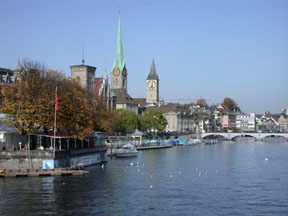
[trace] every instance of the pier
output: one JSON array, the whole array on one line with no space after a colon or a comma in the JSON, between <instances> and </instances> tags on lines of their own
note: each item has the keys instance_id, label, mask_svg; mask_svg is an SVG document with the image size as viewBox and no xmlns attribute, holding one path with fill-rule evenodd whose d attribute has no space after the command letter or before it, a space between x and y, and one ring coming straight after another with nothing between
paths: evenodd
<instances>
[{"instance_id":1,"label":"pier","mask_svg":"<svg viewBox=\"0 0 288 216\"><path fill-rule=\"evenodd\" d=\"M61 169L27 169L25 170L21 169L17 170L9 169L7 170L0 170L0 178L20 177L26 177L45 176L77 176L89 173L89 171L83 170Z\"/></svg>"},{"instance_id":2,"label":"pier","mask_svg":"<svg viewBox=\"0 0 288 216\"><path fill-rule=\"evenodd\" d=\"M168 145L168 144L166 145L154 145L140 146L136 147L137 150L147 150L156 149L171 148L172 146L173 145Z\"/></svg>"}]
</instances>

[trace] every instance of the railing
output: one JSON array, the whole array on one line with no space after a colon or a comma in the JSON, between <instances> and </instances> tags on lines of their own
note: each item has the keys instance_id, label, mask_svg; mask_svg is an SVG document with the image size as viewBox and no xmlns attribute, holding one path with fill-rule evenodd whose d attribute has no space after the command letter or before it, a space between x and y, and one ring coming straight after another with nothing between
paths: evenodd
<instances>
[{"instance_id":1,"label":"railing","mask_svg":"<svg viewBox=\"0 0 288 216\"><path fill-rule=\"evenodd\" d=\"M129 143L130 144L137 146L142 145L144 143L146 143L146 139L141 139L141 142L139 138L135 138L128 136L111 136L107 138L109 141L105 144L109 147L117 147L122 146Z\"/></svg>"},{"instance_id":2,"label":"railing","mask_svg":"<svg viewBox=\"0 0 288 216\"><path fill-rule=\"evenodd\" d=\"M30 159L31 158L53 158L53 151L47 150L29 150L31 151L24 150L18 151L11 150L7 151L0 151L0 159L6 159L27 158L29 154ZM95 153L105 151L107 150L107 147L103 145L99 146L89 148L66 150L55 151L55 158L63 157L80 155L84 154Z\"/></svg>"},{"instance_id":3,"label":"railing","mask_svg":"<svg viewBox=\"0 0 288 216\"><path fill-rule=\"evenodd\" d=\"M267 137L283 137L287 139L288 139L288 133L265 133L241 132L213 132L209 133L202 133L202 138L208 137L211 136L221 136L225 138L230 140L235 138L236 137L246 136L250 136L255 138L259 140L260 140Z\"/></svg>"},{"instance_id":4,"label":"railing","mask_svg":"<svg viewBox=\"0 0 288 216\"><path fill-rule=\"evenodd\" d=\"M12 151L0 151L0 158L2 159L19 158L26 158L28 156L28 152L29 153L31 158L52 158L53 156L52 152L50 151L32 150L29 152L26 150L19 151L15 151L11 150Z\"/></svg>"}]
</instances>

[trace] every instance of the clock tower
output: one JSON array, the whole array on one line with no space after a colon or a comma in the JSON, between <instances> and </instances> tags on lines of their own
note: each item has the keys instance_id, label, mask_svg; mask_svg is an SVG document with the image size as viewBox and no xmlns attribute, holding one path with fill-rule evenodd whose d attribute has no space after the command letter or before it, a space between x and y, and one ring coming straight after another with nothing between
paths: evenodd
<instances>
[{"instance_id":1,"label":"clock tower","mask_svg":"<svg viewBox=\"0 0 288 216\"><path fill-rule=\"evenodd\" d=\"M121 27L120 18L119 16L118 28L117 43L116 54L116 58L115 58L112 70L111 84L112 89L119 89L127 91L127 73L126 64L124 58L122 42L122 36Z\"/></svg>"},{"instance_id":2,"label":"clock tower","mask_svg":"<svg viewBox=\"0 0 288 216\"><path fill-rule=\"evenodd\" d=\"M157 74L156 71L154 58L153 58L151 67L150 72L146 80L146 104L149 105L158 105L159 101L159 79Z\"/></svg>"}]
</instances>

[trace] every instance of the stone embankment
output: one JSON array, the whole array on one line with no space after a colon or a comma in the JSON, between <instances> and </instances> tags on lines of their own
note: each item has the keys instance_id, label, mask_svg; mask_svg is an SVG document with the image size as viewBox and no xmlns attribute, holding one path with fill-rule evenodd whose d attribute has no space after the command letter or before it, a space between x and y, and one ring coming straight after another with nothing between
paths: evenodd
<instances>
[{"instance_id":1,"label":"stone embankment","mask_svg":"<svg viewBox=\"0 0 288 216\"><path fill-rule=\"evenodd\" d=\"M42 176L79 176L90 172L85 170L79 169L80 170L70 169L65 169L61 168L63 169L25 169L27 170L22 169L16 170L14 169L0 170L0 178L11 177L23 177Z\"/></svg>"}]
</instances>

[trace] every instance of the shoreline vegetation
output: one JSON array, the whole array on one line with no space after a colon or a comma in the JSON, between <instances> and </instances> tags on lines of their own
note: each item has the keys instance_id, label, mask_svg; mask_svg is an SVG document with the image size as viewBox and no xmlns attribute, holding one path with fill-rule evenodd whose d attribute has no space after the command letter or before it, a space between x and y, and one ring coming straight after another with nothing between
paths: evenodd
<instances>
[{"instance_id":1,"label":"shoreline vegetation","mask_svg":"<svg viewBox=\"0 0 288 216\"><path fill-rule=\"evenodd\" d=\"M63 73L54 70L46 69L41 63L24 60L18 64L19 69L16 82L11 85L1 86L1 105L0 112L5 114L4 123L14 126L20 134L29 136L38 133L46 135L52 135L55 130L58 136L67 136L83 140L86 136L94 131L101 131L110 134L125 133L129 131L138 129L144 131L163 131L167 125L167 121L159 111L151 111L147 112L143 115L136 115L135 113L125 110L118 110L112 111L107 108L106 100L96 95L88 95L85 90L81 88L77 79L67 79ZM54 111L55 112L57 102L57 124L55 129ZM57 94L55 91L57 86Z\"/></svg>"}]
</instances>

